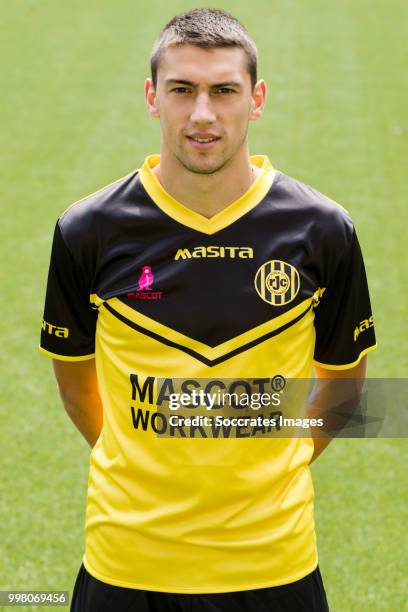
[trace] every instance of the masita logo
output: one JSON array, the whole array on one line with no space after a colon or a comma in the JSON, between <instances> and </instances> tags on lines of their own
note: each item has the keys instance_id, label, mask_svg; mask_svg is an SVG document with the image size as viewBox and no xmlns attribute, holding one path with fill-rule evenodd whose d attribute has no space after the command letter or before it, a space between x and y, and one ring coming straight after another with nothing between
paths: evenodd
<instances>
[{"instance_id":1,"label":"masita logo","mask_svg":"<svg viewBox=\"0 0 408 612\"><path fill-rule=\"evenodd\" d=\"M255 287L258 294L262 299L272 305L277 306L285 305L291 302L296 296L299 290L300 285L299 274L295 267L285 262L278 260L271 260L262 265L258 270L255 277Z\"/></svg>"},{"instance_id":2,"label":"masita logo","mask_svg":"<svg viewBox=\"0 0 408 612\"><path fill-rule=\"evenodd\" d=\"M214 245L210 246L199 246L192 248L194 249L182 248L178 249L174 259L176 260L180 259L201 258L240 258L244 259L249 258L253 258L253 249L249 247L233 246L217 246Z\"/></svg>"},{"instance_id":3,"label":"masita logo","mask_svg":"<svg viewBox=\"0 0 408 612\"><path fill-rule=\"evenodd\" d=\"M145 264L142 269L138 282L138 290L135 292L128 292L127 297L131 299L143 300L147 299L152 300L160 300L162 297L162 291L154 291L152 287L154 281L154 277L152 271L151 266Z\"/></svg>"},{"instance_id":4,"label":"masita logo","mask_svg":"<svg viewBox=\"0 0 408 612\"><path fill-rule=\"evenodd\" d=\"M365 319L359 323L356 327L354 331L354 341L356 341L360 334L367 330L369 328L374 326L373 317L374 316L371 316L367 319Z\"/></svg>"},{"instance_id":5,"label":"masita logo","mask_svg":"<svg viewBox=\"0 0 408 612\"><path fill-rule=\"evenodd\" d=\"M68 338L69 336L69 330L68 328L55 325L43 320L42 327L42 329L46 332L51 335L53 335L59 338Z\"/></svg>"}]
</instances>

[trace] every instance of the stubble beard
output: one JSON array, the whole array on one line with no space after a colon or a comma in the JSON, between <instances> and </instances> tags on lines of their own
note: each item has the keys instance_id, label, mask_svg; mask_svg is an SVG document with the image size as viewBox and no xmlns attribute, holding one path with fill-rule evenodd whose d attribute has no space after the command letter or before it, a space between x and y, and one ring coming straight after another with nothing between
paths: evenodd
<instances>
[{"instance_id":1,"label":"stubble beard","mask_svg":"<svg viewBox=\"0 0 408 612\"><path fill-rule=\"evenodd\" d=\"M206 167L201 165L197 165L189 161L187 154L183 155L181 150L179 154L175 152L175 157L186 170L195 174L206 175L214 174L224 168L230 161L244 144L247 139L247 129L235 151L233 151L229 156L228 153L220 154L220 159L216 160L210 165ZM202 153L198 153L200 155L209 157L212 154ZM210 158L207 162L211 162Z\"/></svg>"},{"instance_id":2,"label":"stubble beard","mask_svg":"<svg viewBox=\"0 0 408 612\"><path fill-rule=\"evenodd\" d=\"M180 156L175 155L182 166L187 170L195 174L205 175L209 175L214 174L219 171L228 163L228 159L222 161L206 167L195 165L189 162Z\"/></svg>"}]
</instances>

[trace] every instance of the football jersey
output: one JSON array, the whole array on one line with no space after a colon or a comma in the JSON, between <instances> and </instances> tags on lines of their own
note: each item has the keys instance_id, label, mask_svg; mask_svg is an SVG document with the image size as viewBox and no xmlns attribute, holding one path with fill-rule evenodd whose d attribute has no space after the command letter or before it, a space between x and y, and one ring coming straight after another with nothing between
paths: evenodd
<instances>
[{"instance_id":1,"label":"football jersey","mask_svg":"<svg viewBox=\"0 0 408 612\"><path fill-rule=\"evenodd\" d=\"M109 584L138 589L184 593L215 593L282 585L302 578L317 567L312 484L309 466L314 442L308 437L274 438L252 434L250 427L240 436L205 437L198 428L188 435L172 428L161 405L160 384L182 379L198 389L202 381L271 379L276 375L294 379L311 377L313 362L332 369L349 369L376 346L366 277L360 248L350 216L341 206L309 186L273 168L265 155L250 158L262 170L246 194L209 219L180 203L164 190L152 170L161 160L155 155L147 157L142 168L71 206L57 221L51 256L40 350L57 359L77 361L95 357L100 397L103 405L103 429L91 452L86 511L84 566L92 576Z\"/></svg>"}]
</instances>

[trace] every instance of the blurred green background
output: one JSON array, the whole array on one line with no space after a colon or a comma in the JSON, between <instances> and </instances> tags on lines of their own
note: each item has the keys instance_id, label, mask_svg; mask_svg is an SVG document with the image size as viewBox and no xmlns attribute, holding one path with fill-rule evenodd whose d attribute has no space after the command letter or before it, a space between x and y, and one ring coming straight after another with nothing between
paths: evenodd
<instances>
[{"instance_id":1,"label":"blurred green background","mask_svg":"<svg viewBox=\"0 0 408 612\"><path fill-rule=\"evenodd\" d=\"M71 203L139 167L146 154L159 151L159 124L148 118L144 107L143 88L151 46L158 31L173 14L202 4L194 2L153 0L149 2L96 0L60 2L53 0L15 0L2 3L1 38L2 91L0 105L2 122L1 171L1 298L2 323L1 380L0 589L72 589L81 560L89 449L63 412L51 371L51 362L37 351L52 233L57 216ZM267 153L276 168L309 184L341 203L353 215L365 257L380 349L369 356L370 377L405 377L408 363L407 337L408 293L406 288L408 264L406 236L407 214L406 175L407 157L407 69L408 9L403 0L342 0L338 2L289 0L220 2L216 5L232 12L246 25L260 48L260 74L269 84L268 106L263 120L251 127L251 153ZM333 612L408 611L405 570L408 563L403 525L406 521L407 447L405 440L336 440L313 468L316 493L316 515L321 568Z\"/></svg>"}]
</instances>

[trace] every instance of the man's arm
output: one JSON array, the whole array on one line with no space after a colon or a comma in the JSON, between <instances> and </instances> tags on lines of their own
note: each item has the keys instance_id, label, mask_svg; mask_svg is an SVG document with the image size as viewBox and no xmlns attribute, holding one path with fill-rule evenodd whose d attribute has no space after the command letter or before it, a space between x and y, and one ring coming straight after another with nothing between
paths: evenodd
<instances>
[{"instance_id":1,"label":"man's arm","mask_svg":"<svg viewBox=\"0 0 408 612\"><path fill-rule=\"evenodd\" d=\"M314 390L308 409L308 416L311 418L324 418L331 414L330 407L339 405L339 391L343 391L347 400L347 413L351 414L352 410L356 408L359 402L366 374L367 360L367 356L364 356L358 365L352 368L344 370L334 370L326 369L316 365L315 368L318 381ZM313 438L314 446L314 452L311 461L312 462L319 456L332 440L331 436L321 436ZM346 386L345 382L343 388L337 382L330 386L330 379L334 381L341 379L353 379L353 382Z\"/></svg>"},{"instance_id":2,"label":"man's arm","mask_svg":"<svg viewBox=\"0 0 408 612\"><path fill-rule=\"evenodd\" d=\"M103 421L102 405L99 393L97 379L95 364L95 359L91 359L83 361L64 361L53 359L53 365L55 374L58 384L61 398L66 411L73 422L91 446L93 447L99 436L102 429Z\"/></svg>"}]
</instances>

